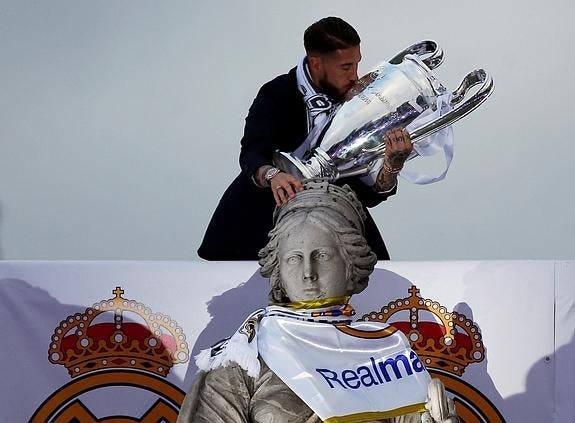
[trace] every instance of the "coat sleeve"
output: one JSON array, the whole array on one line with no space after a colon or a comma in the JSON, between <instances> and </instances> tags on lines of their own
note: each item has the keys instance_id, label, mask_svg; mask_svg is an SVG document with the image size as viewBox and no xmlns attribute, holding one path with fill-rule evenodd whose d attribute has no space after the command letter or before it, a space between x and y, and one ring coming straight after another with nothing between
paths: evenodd
<instances>
[{"instance_id":1,"label":"coat sleeve","mask_svg":"<svg viewBox=\"0 0 575 423\"><path fill-rule=\"evenodd\" d=\"M304 140L307 135L307 123L305 103L298 89L294 68L286 74L280 75L262 86L252 104L246 117L244 132L241 142L241 148L239 160L242 171L252 176L260 166L273 163L273 154L275 150L290 152L295 150Z\"/></svg>"},{"instance_id":2,"label":"coat sleeve","mask_svg":"<svg viewBox=\"0 0 575 423\"><path fill-rule=\"evenodd\" d=\"M268 87L265 84L260 90L249 110L245 124L244 133L241 142L241 148L239 160L241 169L249 175L252 176L259 167L263 165L272 164L272 159L273 153L276 147L276 139L280 136L279 131L279 118L282 112L278 99L273 96Z\"/></svg>"},{"instance_id":3,"label":"coat sleeve","mask_svg":"<svg viewBox=\"0 0 575 423\"><path fill-rule=\"evenodd\" d=\"M374 190L372 186L369 186L364 183L358 178L352 178L347 178L340 180L340 184L348 184L356 194L363 205L368 208L374 207L384 201L389 197L395 194L397 190L397 186L390 191L385 193L379 193Z\"/></svg>"}]
</instances>

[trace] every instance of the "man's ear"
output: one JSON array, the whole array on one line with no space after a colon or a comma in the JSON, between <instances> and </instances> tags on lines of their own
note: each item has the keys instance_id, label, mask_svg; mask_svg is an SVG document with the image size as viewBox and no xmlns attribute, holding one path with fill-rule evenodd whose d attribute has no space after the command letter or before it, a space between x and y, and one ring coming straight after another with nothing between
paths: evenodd
<instances>
[{"instance_id":1,"label":"man's ear","mask_svg":"<svg viewBox=\"0 0 575 423\"><path fill-rule=\"evenodd\" d=\"M322 65L322 61L320 57L316 55L308 55L308 65L310 69L311 72L315 74L319 73L320 70Z\"/></svg>"},{"instance_id":2,"label":"man's ear","mask_svg":"<svg viewBox=\"0 0 575 423\"><path fill-rule=\"evenodd\" d=\"M349 263L346 263L346 275L347 283L346 288L348 292L348 295L352 295L359 292L361 291L356 291L357 287L357 282L353 280L352 267Z\"/></svg>"}]
</instances>

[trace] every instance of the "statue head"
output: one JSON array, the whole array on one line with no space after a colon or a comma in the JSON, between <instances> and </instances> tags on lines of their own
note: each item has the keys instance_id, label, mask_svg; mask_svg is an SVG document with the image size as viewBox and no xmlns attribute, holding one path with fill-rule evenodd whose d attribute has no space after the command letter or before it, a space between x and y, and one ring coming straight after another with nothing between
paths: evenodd
<instances>
[{"instance_id":1,"label":"statue head","mask_svg":"<svg viewBox=\"0 0 575 423\"><path fill-rule=\"evenodd\" d=\"M347 186L341 187L319 180L304 181L304 189L286 204L275 211L274 216L275 226L269 234L270 238L268 243L260 252L261 274L270 279L271 289L269 298L271 303L282 303L351 295L362 291L366 286L377 260L364 237L364 225L365 213L361 204L351 189Z\"/></svg>"}]
</instances>

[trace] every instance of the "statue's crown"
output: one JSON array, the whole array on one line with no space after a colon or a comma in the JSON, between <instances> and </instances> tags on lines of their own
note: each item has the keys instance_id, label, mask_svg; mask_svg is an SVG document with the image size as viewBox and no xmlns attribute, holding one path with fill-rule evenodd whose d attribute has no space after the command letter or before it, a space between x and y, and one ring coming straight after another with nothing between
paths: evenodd
<instances>
[{"instance_id":1,"label":"statue's crown","mask_svg":"<svg viewBox=\"0 0 575 423\"><path fill-rule=\"evenodd\" d=\"M385 322L398 328L405 334L413 348L427 367L443 370L461 376L468 364L481 362L484 358L485 352L480 331L474 322L463 315L453 311L449 311L439 303L430 299L420 298L417 286L413 286L408 290L410 296L390 302L379 311L374 311L362 316L360 320ZM409 318L405 320L408 314Z\"/></svg>"},{"instance_id":2,"label":"statue's crown","mask_svg":"<svg viewBox=\"0 0 575 423\"><path fill-rule=\"evenodd\" d=\"M326 209L337 212L347 220L352 226L360 231L364 234L364 222L366 215L362 205L354 192L348 185L340 186L329 183L327 180L319 178L308 179L303 181L303 190L297 193L295 197L291 199L285 204L274 211L274 224L289 215L300 211L309 210Z\"/></svg>"},{"instance_id":3,"label":"statue's crown","mask_svg":"<svg viewBox=\"0 0 575 423\"><path fill-rule=\"evenodd\" d=\"M186 362L190 355L182 328L168 316L161 313L153 313L150 308L139 302L122 297L123 290L118 286L113 292L114 297L95 304L83 313L77 313L62 321L52 335L49 351L49 359L52 363L64 365L72 377L103 369L116 368L125 368L142 370L163 376L167 375L173 364Z\"/></svg>"}]
</instances>

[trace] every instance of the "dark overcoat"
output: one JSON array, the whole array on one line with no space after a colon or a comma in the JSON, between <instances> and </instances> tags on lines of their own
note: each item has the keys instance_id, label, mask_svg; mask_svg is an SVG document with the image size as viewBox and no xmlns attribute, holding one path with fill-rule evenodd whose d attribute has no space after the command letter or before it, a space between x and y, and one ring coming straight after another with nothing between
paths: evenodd
<instances>
[{"instance_id":1,"label":"dark overcoat","mask_svg":"<svg viewBox=\"0 0 575 423\"><path fill-rule=\"evenodd\" d=\"M269 188L260 188L252 181L252 176L261 165L272 165L272 155L275 150L293 152L307 137L307 112L303 97L297 87L295 67L287 73L279 76L262 86L249 110L241 143L240 162L241 171L224 193L211 219L198 252L199 256L207 260L257 260L259 250L265 246L268 240L268 232L273 228L273 214L275 202ZM373 207L395 193L395 189L387 193L381 194L376 192L357 178L345 178L337 181L338 185L348 184L357 194L364 207ZM389 260L389 255L381 235L368 211L365 224L367 241L380 260Z\"/></svg>"}]
</instances>

